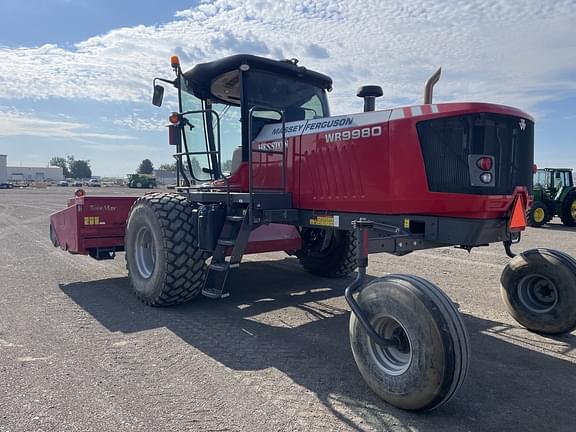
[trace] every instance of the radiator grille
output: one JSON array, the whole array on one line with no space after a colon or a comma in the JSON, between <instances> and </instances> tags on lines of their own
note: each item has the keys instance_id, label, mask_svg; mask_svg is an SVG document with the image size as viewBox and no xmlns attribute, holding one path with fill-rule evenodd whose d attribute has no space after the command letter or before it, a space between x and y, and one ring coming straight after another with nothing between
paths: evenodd
<instances>
[{"instance_id":1,"label":"radiator grille","mask_svg":"<svg viewBox=\"0 0 576 432\"><path fill-rule=\"evenodd\" d=\"M516 186L527 186L531 193L532 185L533 149L534 123L522 118L491 113L477 113L468 115L448 117L424 121L417 124L417 129L425 165L429 190L433 192L440 192L494 195L510 195ZM495 182L493 187L479 186L472 186L468 158L468 154L475 154L493 156L495 161Z\"/></svg>"}]
</instances>

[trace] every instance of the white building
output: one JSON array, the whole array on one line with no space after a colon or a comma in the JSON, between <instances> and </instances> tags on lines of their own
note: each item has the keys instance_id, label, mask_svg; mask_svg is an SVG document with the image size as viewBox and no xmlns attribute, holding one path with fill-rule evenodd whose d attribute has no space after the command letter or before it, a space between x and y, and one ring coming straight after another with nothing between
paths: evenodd
<instances>
[{"instance_id":1,"label":"white building","mask_svg":"<svg viewBox=\"0 0 576 432\"><path fill-rule=\"evenodd\" d=\"M11 181L24 181L28 182L35 181L59 181L64 179L62 167L31 167L23 166L17 167L11 166L7 166L7 155L0 155L0 182Z\"/></svg>"},{"instance_id":2,"label":"white building","mask_svg":"<svg viewBox=\"0 0 576 432\"><path fill-rule=\"evenodd\" d=\"M0 155L0 183L8 181L7 180L7 156L5 155Z\"/></svg>"}]
</instances>

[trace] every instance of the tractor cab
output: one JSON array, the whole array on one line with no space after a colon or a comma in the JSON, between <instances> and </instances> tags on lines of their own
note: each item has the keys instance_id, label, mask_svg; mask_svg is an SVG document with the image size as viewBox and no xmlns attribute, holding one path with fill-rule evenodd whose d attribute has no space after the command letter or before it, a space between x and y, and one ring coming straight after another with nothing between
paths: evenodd
<instances>
[{"instance_id":1,"label":"tractor cab","mask_svg":"<svg viewBox=\"0 0 576 432\"><path fill-rule=\"evenodd\" d=\"M545 168L543 169L538 169L534 175L534 189L539 190L549 199L554 200L557 196L562 194L564 188L570 188L574 187L572 173L572 169L562 168Z\"/></svg>"},{"instance_id":2,"label":"tractor cab","mask_svg":"<svg viewBox=\"0 0 576 432\"><path fill-rule=\"evenodd\" d=\"M179 112L171 117L171 143L177 146L176 155L179 187L194 184L225 184L249 162L252 142L267 124L276 124L282 127L285 123L329 116L326 92L331 90L332 80L327 76L299 66L296 59L277 61L250 55L236 55L219 60L197 65L190 69L182 72L177 58L173 58L172 65L178 77L173 81L159 80L172 83L178 90ZM156 84L154 103L159 106L163 92Z\"/></svg>"}]
</instances>

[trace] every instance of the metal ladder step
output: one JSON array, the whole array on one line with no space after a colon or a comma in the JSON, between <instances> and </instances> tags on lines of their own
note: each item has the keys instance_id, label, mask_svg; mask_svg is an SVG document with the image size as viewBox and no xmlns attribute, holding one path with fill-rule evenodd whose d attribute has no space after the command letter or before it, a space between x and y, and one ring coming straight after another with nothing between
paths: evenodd
<instances>
[{"instance_id":1,"label":"metal ladder step","mask_svg":"<svg viewBox=\"0 0 576 432\"><path fill-rule=\"evenodd\" d=\"M234 213L227 215L214 251L213 250L212 263L208 266L208 271L201 294L211 298L224 298L230 296L231 281L235 272L240 264L242 256L248 242L249 235L252 228L248 221L248 214L245 209L236 207ZM230 250L232 247L231 256L227 259L227 254Z\"/></svg>"}]
</instances>

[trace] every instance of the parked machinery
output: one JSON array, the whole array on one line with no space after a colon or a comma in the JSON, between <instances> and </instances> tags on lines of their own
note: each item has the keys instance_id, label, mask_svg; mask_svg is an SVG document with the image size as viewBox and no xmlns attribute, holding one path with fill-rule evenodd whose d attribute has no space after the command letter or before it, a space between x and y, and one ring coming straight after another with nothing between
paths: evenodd
<instances>
[{"instance_id":1,"label":"parked machinery","mask_svg":"<svg viewBox=\"0 0 576 432\"><path fill-rule=\"evenodd\" d=\"M549 222L554 216L559 216L564 225L572 227L576 226L576 188L574 184L572 173L572 169L562 168L545 168L538 169L534 175L534 187L533 192L534 200L527 213L528 225L535 227L540 227Z\"/></svg>"},{"instance_id":2,"label":"parked machinery","mask_svg":"<svg viewBox=\"0 0 576 432\"><path fill-rule=\"evenodd\" d=\"M137 198L126 198L126 204L99 202L91 206L96 197L77 197L68 208L52 216L53 242L76 253L90 253L96 257L109 257L125 247L129 277L135 295L149 306L165 306L191 301L201 295L216 299L227 297L242 284L235 276L244 254L282 250L296 255L306 271L326 277L344 277L358 268L357 277L344 294L351 308L350 343L359 370L370 387L387 402L408 410L430 410L447 402L463 383L469 364L469 340L457 307L437 286L417 276L393 274L365 282L369 253L385 252L401 256L422 249L455 246L469 250L495 242L502 243L508 256L526 224L525 212L532 186L534 120L516 108L482 103L432 103L432 89L439 72L426 84L424 105L374 111L376 98L383 93L378 86L365 86L357 92L364 100L364 113L330 116L327 94L332 88L332 78L300 66L297 60L277 61L249 55L236 55L181 71L177 57L171 58L176 79L155 79L153 103L161 106L164 89L158 81L177 88L179 109L170 116L169 143L174 146L179 186L174 193L153 193ZM501 280L504 299L514 318L530 330L553 334L567 332L576 327L576 260L549 248L526 251L506 265ZM61 223L66 217L76 219L76 225ZM107 221L125 221L125 228ZM84 223L96 220L98 224L88 228Z\"/></svg>"}]
</instances>

